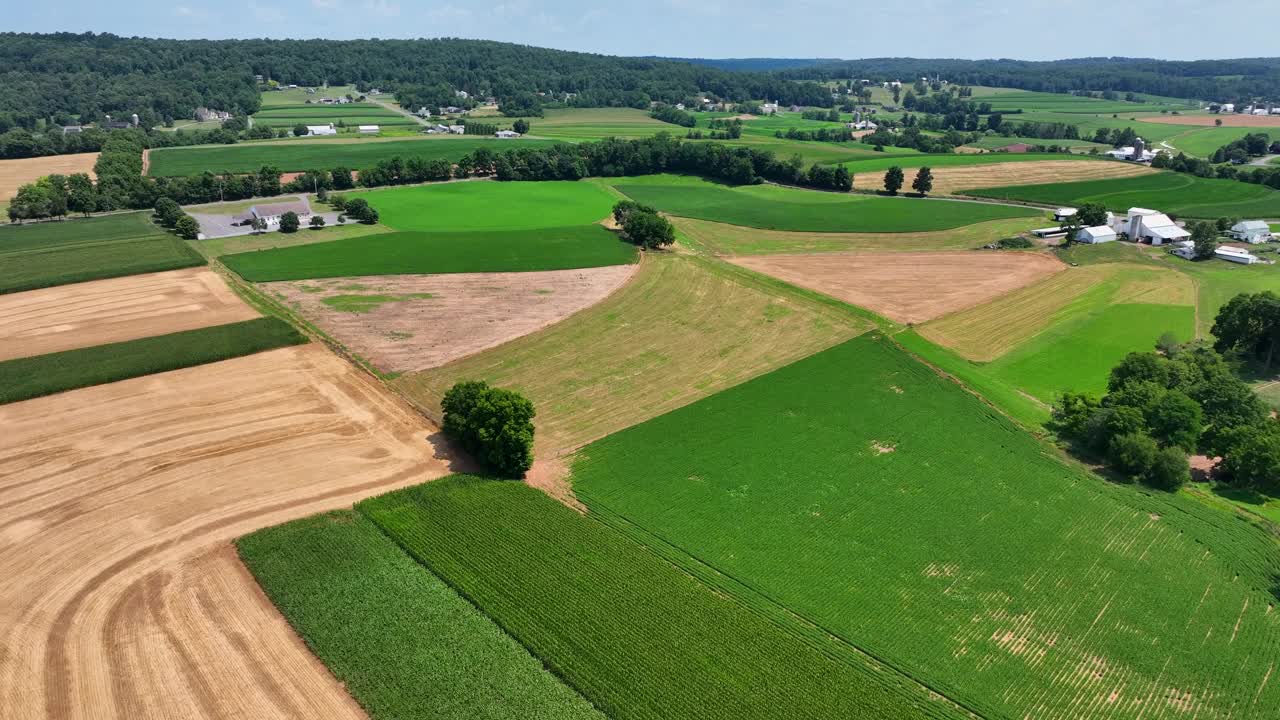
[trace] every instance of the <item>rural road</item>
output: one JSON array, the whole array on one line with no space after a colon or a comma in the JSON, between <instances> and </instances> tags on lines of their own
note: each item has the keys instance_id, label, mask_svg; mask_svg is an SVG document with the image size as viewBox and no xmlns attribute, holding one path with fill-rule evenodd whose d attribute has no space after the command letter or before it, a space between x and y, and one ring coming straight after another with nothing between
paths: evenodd
<instances>
[{"instance_id":1,"label":"rural road","mask_svg":"<svg viewBox=\"0 0 1280 720\"><path fill-rule=\"evenodd\" d=\"M384 101L377 99L371 99L373 103L378 105L386 109L412 119L420 125L429 127L432 123L407 111L397 104Z\"/></svg>"}]
</instances>

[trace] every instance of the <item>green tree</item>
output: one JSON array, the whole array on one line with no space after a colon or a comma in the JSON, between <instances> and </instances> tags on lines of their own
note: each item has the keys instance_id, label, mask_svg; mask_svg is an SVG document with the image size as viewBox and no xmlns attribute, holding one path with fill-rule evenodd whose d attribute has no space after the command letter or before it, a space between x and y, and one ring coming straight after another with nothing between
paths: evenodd
<instances>
[{"instance_id":1,"label":"green tree","mask_svg":"<svg viewBox=\"0 0 1280 720\"><path fill-rule=\"evenodd\" d=\"M1097 203L1085 203L1078 209L1077 214L1083 227L1095 227L1105 225L1107 220L1107 211L1104 205Z\"/></svg>"},{"instance_id":2,"label":"green tree","mask_svg":"<svg viewBox=\"0 0 1280 720\"><path fill-rule=\"evenodd\" d=\"M292 132L294 136L299 137L306 136L308 133L307 125L300 123L293 126Z\"/></svg>"},{"instance_id":3,"label":"green tree","mask_svg":"<svg viewBox=\"0 0 1280 720\"><path fill-rule=\"evenodd\" d=\"M1212 259L1218 247L1216 224L1206 221L1193 223L1191 227L1191 240L1194 246L1196 259Z\"/></svg>"},{"instance_id":4,"label":"green tree","mask_svg":"<svg viewBox=\"0 0 1280 720\"><path fill-rule=\"evenodd\" d=\"M292 211L288 211L281 215L279 223L279 231L285 233L292 233L297 231L300 226L300 221L298 215Z\"/></svg>"},{"instance_id":5,"label":"green tree","mask_svg":"<svg viewBox=\"0 0 1280 720\"><path fill-rule=\"evenodd\" d=\"M326 223L325 219L321 214L316 214L311 216L309 223L311 228L315 229L319 229L324 227Z\"/></svg>"},{"instance_id":6,"label":"green tree","mask_svg":"<svg viewBox=\"0 0 1280 720\"><path fill-rule=\"evenodd\" d=\"M96 188L91 178L86 173L76 173L68 176L68 209L73 212L81 213L87 216L97 209L97 195Z\"/></svg>"},{"instance_id":7,"label":"green tree","mask_svg":"<svg viewBox=\"0 0 1280 720\"><path fill-rule=\"evenodd\" d=\"M531 402L516 392L492 387L482 381L464 381L456 384L446 393L442 401L444 431L480 462L492 471L507 477L522 478L532 465L535 411Z\"/></svg>"},{"instance_id":8,"label":"green tree","mask_svg":"<svg viewBox=\"0 0 1280 720\"><path fill-rule=\"evenodd\" d=\"M884 178L884 187L887 192L892 195L896 195L903 186L905 177L902 168L898 166L891 166L886 172Z\"/></svg>"},{"instance_id":9,"label":"green tree","mask_svg":"<svg viewBox=\"0 0 1280 720\"><path fill-rule=\"evenodd\" d=\"M1280 424L1273 420L1266 420L1238 430L1224 454L1219 470L1230 478L1234 484L1255 489L1274 489L1280 482Z\"/></svg>"},{"instance_id":10,"label":"green tree","mask_svg":"<svg viewBox=\"0 0 1280 720\"><path fill-rule=\"evenodd\" d=\"M527 134L530 129L530 125L526 119L521 118L514 121L512 127L514 131L522 135Z\"/></svg>"},{"instance_id":11,"label":"green tree","mask_svg":"<svg viewBox=\"0 0 1280 720\"><path fill-rule=\"evenodd\" d=\"M932 190L933 184L933 178L931 170L928 166L923 166L918 171L912 183L912 188L921 195L926 195Z\"/></svg>"},{"instance_id":12,"label":"green tree","mask_svg":"<svg viewBox=\"0 0 1280 720\"><path fill-rule=\"evenodd\" d=\"M1170 367L1166 359L1152 352L1130 352L1111 370L1108 381L1108 392L1117 392L1129 384L1136 382L1151 382L1168 388L1170 381Z\"/></svg>"},{"instance_id":13,"label":"green tree","mask_svg":"<svg viewBox=\"0 0 1280 720\"><path fill-rule=\"evenodd\" d=\"M168 197L160 197L155 204L155 215L162 225L170 228L174 228L177 222L184 214L182 209L177 202Z\"/></svg>"},{"instance_id":14,"label":"green tree","mask_svg":"<svg viewBox=\"0 0 1280 720\"><path fill-rule=\"evenodd\" d=\"M621 226L629 215L634 212L643 212L656 214L657 210L653 207L630 200L622 200L615 204L612 211L612 216L617 223Z\"/></svg>"},{"instance_id":15,"label":"green tree","mask_svg":"<svg viewBox=\"0 0 1280 720\"><path fill-rule=\"evenodd\" d=\"M1112 437L1108 451L1108 460L1112 466L1134 479L1143 479L1155 463L1159 449L1156 441L1144 433L1138 432L1131 432Z\"/></svg>"},{"instance_id":16,"label":"green tree","mask_svg":"<svg viewBox=\"0 0 1280 720\"><path fill-rule=\"evenodd\" d=\"M1203 428L1203 413L1200 405L1184 393L1177 390L1166 391L1154 404L1145 415L1152 436L1164 446L1179 448L1185 455L1196 451Z\"/></svg>"},{"instance_id":17,"label":"green tree","mask_svg":"<svg viewBox=\"0 0 1280 720\"><path fill-rule=\"evenodd\" d=\"M346 190L354 188L355 184L353 178L351 170L345 167L336 167L331 171L332 183L335 190Z\"/></svg>"},{"instance_id":18,"label":"green tree","mask_svg":"<svg viewBox=\"0 0 1280 720\"><path fill-rule=\"evenodd\" d=\"M197 220L190 215L184 214L175 222L174 229L178 235L189 240L196 240L200 232L200 227Z\"/></svg>"},{"instance_id":19,"label":"green tree","mask_svg":"<svg viewBox=\"0 0 1280 720\"><path fill-rule=\"evenodd\" d=\"M634 211L627 214L622 224L622 229L625 236L630 242L648 249L654 249L671 245L675 240L674 229L666 219L652 212Z\"/></svg>"},{"instance_id":20,"label":"green tree","mask_svg":"<svg viewBox=\"0 0 1280 720\"><path fill-rule=\"evenodd\" d=\"M1165 447L1157 450L1148 468L1141 478L1143 483L1153 487L1168 491L1176 491L1190 479L1190 468L1187 454L1178 448L1172 447Z\"/></svg>"},{"instance_id":21,"label":"green tree","mask_svg":"<svg viewBox=\"0 0 1280 720\"><path fill-rule=\"evenodd\" d=\"M1214 347L1220 352L1225 353L1233 351L1252 356L1262 361L1265 371L1269 372L1280 344L1280 297L1270 290L1252 294L1244 293L1236 295L1219 310L1211 332L1216 339Z\"/></svg>"}]
</instances>

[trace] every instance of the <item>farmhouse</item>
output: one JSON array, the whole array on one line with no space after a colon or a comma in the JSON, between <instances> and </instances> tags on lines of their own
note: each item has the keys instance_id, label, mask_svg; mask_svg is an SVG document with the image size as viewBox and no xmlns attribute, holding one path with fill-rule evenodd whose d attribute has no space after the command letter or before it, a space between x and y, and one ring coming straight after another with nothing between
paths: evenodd
<instances>
[{"instance_id":1,"label":"farmhouse","mask_svg":"<svg viewBox=\"0 0 1280 720\"><path fill-rule=\"evenodd\" d=\"M1235 239L1253 244L1260 244L1268 242L1273 238L1269 225L1265 222L1257 220L1245 220L1237 223L1230 228L1229 234Z\"/></svg>"},{"instance_id":2,"label":"farmhouse","mask_svg":"<svg viewBox=\"0 0 1280 720\"><path fill-rule=\"evenodd\" d=\"M846 123L846 126L854 130L876 130L879 126L875 123L869 120L860 120L856 122Z\"/></svg>"},{"instance_id":3,"label":"farmhouse","mask_svg":"<svg viewBox=\"0 0 1280 720\"><path fill-rule=\"evenodd\" d=\"M465 125L448 125L448 131L453 134L461 135L465 134Z\"/></svg>"},{"instance_id":4,"label":"farmhouse","mask_svg":"<svg viewBox=\"0 0 1280 720\"><path fill-rule=\"evenodd\" d=\"M1215 256L1221 259L1236 263L1249 265L1257 263L1262 260L1245 249L1231 246L1221 246L1215 250Z\"/></svg>"},{"instance_id":5,"label":"farmhouse","mask_svg":"<svg viewBox=\"0 0 1280 720\"><path fill-rule=\"evenodd\" d=\"M255 220L261 219L265 221L268 227L278 226L281 218L286 212L294 212L304 224L309 218L311 214L310 206L304 202L297 201L257 205L251 207L244 213L234 216L232 220L233 224L242 226L249 225Z\"/></svg>"},{"instance_id":6,"label":"farmhouse","mask_svg":"<svg viewBox=\"0 0 1280 720\"><path fill-rule=\"evenodd\" d=\"M225 121L231 119L231 113L224 111L211 109L204 107L197 107L194 112L194 119L199 122L204 122L216 120L221 121Z\"/></svg>"},{"instance_id":7,"label":"farmhouse","mask_svg":"<svg viewBox=\"0 0 1280 720\"><path fill-rule=\"evenodd\" d=\"M1234 104L1230 103L1225 103L1220 106L1219 111L1221 113L1235 113L1235 108Z\"/></svg>"},{"instance_id":8,"label":"farmhouse","mask_svg":"<svg viewBox=\"0 0 1280 720\"><path fill-rule=\"evenodd\" d=\"M336 135L337 131L335 127L332 123L325 125L311 125L307 126L307 136L323 136Z\"/></svg>"},{"instance_id":9,"label":"farmhouse","mask_svg":"<svg viewBox=\"0 0 1280 720\"><path fill-rule=\"evenodd\" d=\"M1082 228L1077 232L1076 241L1087 244L1098 244L1117 240L1117 234L1113 229L1107 226L1097 226Z\"/></svg>"},{"instance_id":10,"label":"farmhouse","mask_svg":"<svg viewBox=\"0 0 1280 720\"><path fill-rule=\"evenodd\" d=\"M1059 208L1055 211L1053 216L1055 221L1063 222L1075 216L1078 212L1076 208Z\"/></svg>"},{"instance_id":11,"label":"farmhouse","mask_svg":"<svg viewBox=\"0 0 1280 720\"><path fill-rule=\"evenodd\" d=\"M63 135L73 134L77 134L83 132L84 127L80 125L70 125L68 126L62 126L61 129Z\"/></svg>"},{"instance_id":12,"label":"farmhouse","mask_svg":"<svg viewBox=\"0 0 1280 720\"><path fill-rule=\"evenodd\" d=\"M779 108L778 104L771 102L766 102L761 104L760 108L762 113L767 114L772 114L778 112Z\"/></svg>"},{"instance_id":13,"label":"farmhouse","mask_svg":"<svg viewBox=\"0 0 1280 720\"><path fill-rule=\"evenodd\" d=\"M495 137L504 139L519 138L521 134L511 130L499 130L495 132Z\"/></svg>"},{"instance_id":14,"label":"farmhouse","mask_svg":"<svg viewBox=\"0 0 1280 720\"><path fill-rule=\"evenodd\" d=\"M358 125L358 132L362 134L376 134L380 133L380 125Z\"/></svg>"},{"instance_id":15,"label":"farmhouse","mask_svg":"<svg viewBox=\"0 0 1280 720\"><path fill-rule=\"evenodd\" d=\"M427 107L423 106L418 109L414 114L420 117L428 119L432 117L431 111Z\"/></svg>"}]
</instances>

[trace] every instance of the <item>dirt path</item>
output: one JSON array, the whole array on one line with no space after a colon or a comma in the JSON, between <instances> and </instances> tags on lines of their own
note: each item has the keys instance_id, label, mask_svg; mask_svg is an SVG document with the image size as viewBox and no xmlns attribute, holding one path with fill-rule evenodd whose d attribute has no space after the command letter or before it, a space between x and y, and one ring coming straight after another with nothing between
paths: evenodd
<instances>
[{"instance_id":1,"label":"dirt path","mask_svg":"<svg viewBox=\"0 0 1280 720\"><path fill-rule=\"evenodd\" d=\"M217 274L205 268L187 269L81 283L0 296L0 361L116 342L223 324L256 318L260 315L238 298Z\"/></svg>"},{"instance_id":2,"label":"dirt path","mask_svg":"<svg viewBox=\"0 0 1280 720\"><path fill-rule=\"evenodd\" d=\"M149 175L150 161L150 148L144 148L142 154L142 175L145 176Z\"/></svg>"},{"instance_id":3,"label":"dirt path","mask_svg":"<svg viewBox=\"0 0 1280 720\"><path fill-rule=\"evenodd\" d=\"M249 578L227 543L244 533L446 474L451 466L433 428L381 388L319 345L307 345L0 406L0 577L0 718L361 718L362 713L331 675L307 652Z\"/></svg>"}]
</instances>

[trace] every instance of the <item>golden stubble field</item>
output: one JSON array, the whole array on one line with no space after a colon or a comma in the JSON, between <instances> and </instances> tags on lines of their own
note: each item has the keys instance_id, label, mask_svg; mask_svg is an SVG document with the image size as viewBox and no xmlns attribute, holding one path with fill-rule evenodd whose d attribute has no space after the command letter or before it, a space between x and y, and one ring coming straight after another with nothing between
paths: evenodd
<instances>
[{"instance_id":1,"label":"golden stubble field","mask_svg":"<svg viewBox=\"0 0 1280 720\"><path fill-rule=\"evenodd\" d=\"M93 168L99 154L95 152L31 158L0 160L0 201L7 201L14 197L21 185L30 183L43 176L54 174L70 175L76 173L86 173L94 177Z\"/></svg>"}]
</instances>

